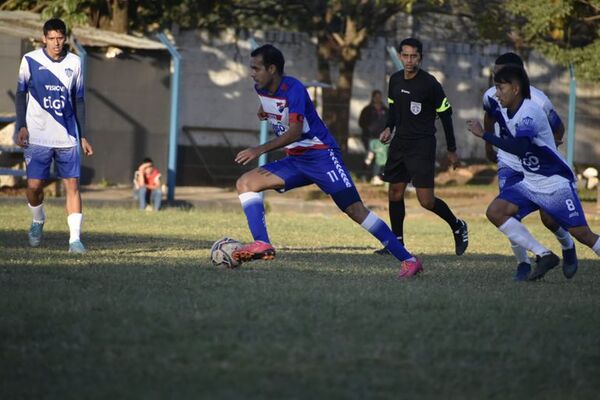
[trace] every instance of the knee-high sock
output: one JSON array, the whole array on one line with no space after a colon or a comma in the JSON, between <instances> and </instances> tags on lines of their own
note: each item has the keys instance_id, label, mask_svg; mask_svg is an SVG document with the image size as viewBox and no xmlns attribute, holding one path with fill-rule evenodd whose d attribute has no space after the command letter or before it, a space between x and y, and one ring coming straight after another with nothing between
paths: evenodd
<instances>
[{"instance_id":1,"label":"knee-high sock","mask_svg":"<svg viewBox=\"0 0 600 400\"><path fill-rule=\"evenodd\" d=\"M389 201L389 214L390 218L391 228L393 232L399 240L403 242L403 224L405 217L405 203L403 199L399 201Z\"/></svg>"},{"instance_id":2,"label":"knee-high sock","mask_svg":"<svg viewBox=\"0 0 600 400\"><path fill-rule=\"evenodd\" d=\"M574 246L574 242L571 236L568 231L567 231L561 227L560 227L554 232L553 232L557 239L560 243L563 250L567 250L572 248Z\"/></svg>"},{"instance_id":3,"label":"knee-high sock","mask_svg":"<svg viewBox=\"0 0 600 400\"><path fill-rule=\"evenodd\" d=\"M380 219L377 215L370 211L369 214L361 224L361 226L379 240L398 260L403 261L413 257L406 249L387 225L384 221Z\"/></svg>"},{"instance_id":4,"label":"knee-high sock","mask_svg":"<svg viewBox=\"0 0 600 400\"><path fill-rule=\"evenodd\" d=\"M81 213L73 213L68 215L67 220L70 232L70 236L69 243L72 243L80 240L80 236L83 217Z\"/></svg>"},{"instance_id":5,"label":"knee-high sock","mask_svg":"<svg viewBox=\"0 0 600 400\"><path fill-rule=\"evenodd\" d=\"M434 205L431 211L446 221L453 231L457 230L460 226L456 217L452 212L446 203L442 200L436 197L434 200Z\"/></svg>"},{"instance_id":6,"label":"knee-high sock","mask_svg":"<svg viewBox=\"0 0 600 400\"><path fill-rule=\"evenodd\" d=\"M45 209L44 210L44 205L43 203L37 206L32 206L28 204L29 208L32 212L33 222L40 223L44 223L46 218Z\"/></svg>"},{"instance_id":7,"label":"knee-high sock","mask_svg":"<svg viewBox=\"0 0 600 400\"><path fill-rule=\"evenodd\" d=\"M520 263L526 263L530 264L531 263L527 253L527 249L514 242L511 239L510 244L511 242L511 248L519 264Z\"/></svg>"},{"instance_id":8,"label":"knee-high sock","mask_svg":"<svg viewBox=\"0 0 600 400\"><path fill-rule=\"evenodd\" d=\"M516 243L525 248L531 251L536 255L540 256L551 252L535 239L523 224L516 219L512 217L499 227L499 230L507 236L510 241Z\"/></svg>"},{"instance_id":9,"label":"knee-high sock","mask_svg":"<svg viewBox=\"0 0 600 400\"><path fill-rule=\"evenodd\" d=\"M256 192L247 192L239 195L239 197L242 207L247 219L250 230L254 240L259 240L270 243L267 231L265 217L265 212L263 200L260 194Z\"/></svg>"},{"instance_id":10,"label":"knee-high sock","mask_svg":"<svg viewBox=\"0 0 600 400\"><path fill-rule=\"evenodd\" d=\"M600 255L600 237L593 246L592 249L599 257Z\"/></svg>"}]
</instances>

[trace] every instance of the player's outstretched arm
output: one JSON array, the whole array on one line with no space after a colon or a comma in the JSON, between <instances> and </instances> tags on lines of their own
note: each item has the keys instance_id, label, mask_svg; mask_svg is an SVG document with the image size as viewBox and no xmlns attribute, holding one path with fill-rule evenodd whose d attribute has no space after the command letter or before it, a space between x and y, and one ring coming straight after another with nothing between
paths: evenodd
<instances>
[{"instance_id":1,"label":"player's outstretched arm","mask_svg":"<svg viewBox=\"0 0 600 400\"><path fill-rule=\"evenodd\" d=\"M245 165L258 157L262 154L284 147L296 141L301 137L302 131L302 123L291 123L288 131L284 134L276 138L261 145L245 149L236 154L235 161L239 164Z\"/></svg>"}]
</instances>

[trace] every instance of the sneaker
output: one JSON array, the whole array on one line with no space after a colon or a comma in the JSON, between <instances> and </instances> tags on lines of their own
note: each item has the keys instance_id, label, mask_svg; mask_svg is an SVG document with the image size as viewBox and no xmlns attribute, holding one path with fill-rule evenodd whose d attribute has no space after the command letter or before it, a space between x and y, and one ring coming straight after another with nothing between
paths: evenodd
<instances>
[{"instance_id":1,"label":"sneaker","mask_svg":"<svg viewBox=\"0 0 600 400\"><path fill-rule=\"evenodd\" d=\"M419 259L417 257L415 261L410 261L406 260L401 262L401 268L397 278L404 279L412 277L423 271L422 261Z\"/></svg>"},{"instance_id":2,"label":"sneaker","mask_svg":"<svg viewBox=\"0 0 600 400\"><path fill-rule=\"evenodd\" d=\"M44 223L42 222L32 222L28 235L30 247L37 247L41 244L43 233L43 229Z\"/></svg>"},{"instance_id":3,"label":"sneaker","mask_svg":"<svg viewBox=\"0 0 600 400\"><path fill-rule=\"evenodd\" d=\"M276 254L275 250L272 245L263 241L257 240L252 243L248 244L233 252L232 256L236 261L241 262L245 262L262 259L263 260L270 260L274 259Z\"/></svg>"},{"instance_id":4,"label":"sneaker","mask_svg":"<svg viewBox=\"0 0 600 400\"><path fill-rule=\"evenodd\" d=\"M528 280L532 281L540 279L550 270L559 264L560 260L558 256L551 252L543 256L536 256L536 266L532 273L529 275Z\"/></svg>"},{"instance_id":5,"label":"sneaker","mask_svg":"<svg viewBox=\"0 0 600 400\"><path fill-rule=\"evenodd\" d=\"M468 228L467 223L463 220L458 220L461 225L457 230L453 231L454 238L455 242L455 251L456 255L462 255L466 250L468 246Z\"/></svg>"},{"instance_id":6,"label":"sneaker","mask_svg":"<svg viewBox=\"0 0 600 400\"><path fill-rule=\"evenodd\" d=\"M531 267L530 263L522 262L518 264L517 269L512 279L515 281L527 281L528 278L531 271Z\"/></svg>"},{"instance_id":7,"label":"sneaker","mask_svg":"<svg viewBox=\"0 0 600 400\"><path fill-rule=\"evenodd\" d=\"M69 244L69 248L68 252L70 253L79 254L83 254L87 252L87 251L81 241L76 241Z\"/></svg>"},{"instance_id":8,"label":"sneaker","mask_svg":"<svg viewBox=\"0 0 600 400\"><path fill-rule=\"evenodd\" d=\"M563 263L562 268L565 278L570 279L576 274L578 267L578 261L576 253L575 245L574 243L572 248L562 251L563 259Z\"/></svg>"}]
</instances>

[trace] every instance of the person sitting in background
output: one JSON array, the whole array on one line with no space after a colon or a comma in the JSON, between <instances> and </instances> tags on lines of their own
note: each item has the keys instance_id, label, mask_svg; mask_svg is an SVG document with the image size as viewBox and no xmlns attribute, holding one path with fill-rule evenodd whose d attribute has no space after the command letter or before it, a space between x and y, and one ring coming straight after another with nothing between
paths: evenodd
<instances>
[{"instance_id":1,"label":"person sitting in background","mask_svg":"<svg viewBox=\"0 0 600 400\"><path fill-rule=\"evenodd\" d=\"M158 211L160 208L162 199L161 182L160 183L161 174L158 169L154 166L151 158L145 158L135 174L134 184L136 189L139 202L139 208L142 210L153 211L151 210Z\"/></svg>"}]
</instances>

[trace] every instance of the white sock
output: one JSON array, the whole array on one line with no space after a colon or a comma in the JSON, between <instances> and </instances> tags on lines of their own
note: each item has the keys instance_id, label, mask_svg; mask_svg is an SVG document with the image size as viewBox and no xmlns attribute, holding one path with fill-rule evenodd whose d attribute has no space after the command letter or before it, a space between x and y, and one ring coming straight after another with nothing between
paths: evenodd
<instances>
[{"instance_id":1,"label":"white sock","mask_svg":"<svg viewBox=\"0 0 600 400\"><path fill-rule=\"evenodd\" d=\"M518 244L512 241L511 242L511 248L519 264L520 263L526 263L530 264L531 263L526 249Z\"/></svg>"},{"instance_id":2,"label":"white sock","mask_svg":"<svg viewBox=\"0 0 600 400\"><path fill-rule=\"evenodd\" d=\"M43 203L37 206L31 206L28 202L28 205L32 213L33 218L33 222L40 223L44 223L46 218L46 216Z\"/></svg>"},{"instance_id":3,"label":"white sock","mask_svg":"<svg viewBox=\"0 0 600 400\"><path fill-rule=\"evenodd\" d=\"M511 216L504 224L499 227L499 230L507 236L511 242L513 242L531 251L536 255L541 256L550 253L550 250L546 248L535 239L523 224Z\"/></svg>"},{"instance_id":4,"label":"white sock","mask_svg":"<svg viewBox=\"0 0 600 400\"><path fill-rule=\"evenodd\" d=\"M563 250L567 250L572 248L574 244L574 242L571 236L568 231L567 231L561 227L559 227L557 231L554 234L561 245Z\"/></svg>"},{"instance_id":5,"label":"white sock","mask_svg":"<svg viewBox=\"0 0 600 400\"><path fill-rule=\"evenodd\" d=\"M69 243L72 243L80 240L80 235L83 216L81 213L75 213L68 215L67 220L70 232L70 236Z\"/></svg>"},{"instance_id":6,"label":"white sock","mask_svg":"<svg viewBox=\"0 0 600 400\"><path fill-rule=\"evenodd\" d=\"M593 251L599 256L600 256L600 238L598 238L598 239L592 248Z\"/></svg>"}]
</instances>

